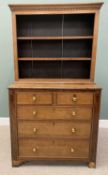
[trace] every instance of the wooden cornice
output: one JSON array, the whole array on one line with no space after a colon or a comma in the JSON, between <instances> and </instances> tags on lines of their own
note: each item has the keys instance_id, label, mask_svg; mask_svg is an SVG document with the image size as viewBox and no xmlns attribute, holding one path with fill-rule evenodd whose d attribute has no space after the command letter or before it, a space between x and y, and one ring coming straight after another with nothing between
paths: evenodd
<instances>
[{"instance_id":1,"label":"wooden cornice","mask_svg":"<svg viewBox=\"0 0 108 175\"><path fill-rule=\"evenodd\" d=\"M62 11L63 9L63 11L68 10L99 10L103 4L102 2L98 3L80 3L64 4L10 4L9 6L12 12L17 11L36 11L34 10L41 11L46 11L50 10L48 11L52 10L54 11L58 10Z\"/></svg>"}]
</instances>

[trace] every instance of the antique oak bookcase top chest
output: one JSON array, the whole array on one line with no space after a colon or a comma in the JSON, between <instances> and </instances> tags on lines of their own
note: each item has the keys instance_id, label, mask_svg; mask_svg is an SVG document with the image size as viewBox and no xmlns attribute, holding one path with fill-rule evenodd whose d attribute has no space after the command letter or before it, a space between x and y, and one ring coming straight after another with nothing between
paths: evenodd
<instances>
[{"instance_id":1,"label":"antique oak bookcase top chest","mask_svg":"<svg viewBox=\"0 0 108 175\"><path fill-rule=\"evenodd\" d=\"M99 114L101 90L94 82L96 55L98 31L99 13L102 3L91 3L85 4L69 4L47 5L9 5L12 12L13 34L14 62L15 81L9 88L10 119L11 129L12 161L12 165L15 166L19 165L24 162L32 160L67 160L88 163L89 167L96 167L96 153L98 129Z\"/></svg>"}]
</instances>

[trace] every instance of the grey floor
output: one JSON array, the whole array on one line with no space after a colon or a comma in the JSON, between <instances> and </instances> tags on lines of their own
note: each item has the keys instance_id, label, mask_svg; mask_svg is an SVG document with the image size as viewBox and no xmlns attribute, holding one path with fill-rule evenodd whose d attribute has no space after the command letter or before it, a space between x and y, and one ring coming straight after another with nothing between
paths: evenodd
<instances>
[{"instance_id":1,"label":"grey floor","mask_svg":"<svg viewBox=\"0 0 108 175\"><path fill-rule=\"evenodd\" d=\"M46 163L46 164L38 162L34 162L26 164L23 165L17 168L12 168L11 165L10 146L10 131L8 126L0 126L0 175L108 175L108 129L102 129L104 128L99 129L98 149L97 156L97 168L95 169L91 169L89 168L85 165L73 165L69 163L64 164L64 163L57 164L57 162L50 164Z\"/></svg>"}]
</instances>

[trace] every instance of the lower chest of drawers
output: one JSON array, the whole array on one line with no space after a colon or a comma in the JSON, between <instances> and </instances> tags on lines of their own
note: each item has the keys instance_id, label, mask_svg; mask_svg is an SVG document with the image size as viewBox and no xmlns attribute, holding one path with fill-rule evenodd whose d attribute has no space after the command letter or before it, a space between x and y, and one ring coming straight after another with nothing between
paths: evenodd
<instances>
[{"instance_id":1,"label":"lower chest of drawers","mask_svg":"<svg viewBox=\"0 0 108 175\"><path fill-rule=\"evenodd\" d=\"M11 129L12 154L13 165L21 162L26 161L37 159L49 159L73 160L90 162L92 158L95 162L96 152L96 142L92 139L96 139L97 127L96 123L98 123L99 107L100 91L88 90L79 91L71 90L60 91L54 90L46 90L42 91L36 90L23 90L19 89L15 90L11 89L9 95L10 99Z\"/></svg>"}]
</instances>

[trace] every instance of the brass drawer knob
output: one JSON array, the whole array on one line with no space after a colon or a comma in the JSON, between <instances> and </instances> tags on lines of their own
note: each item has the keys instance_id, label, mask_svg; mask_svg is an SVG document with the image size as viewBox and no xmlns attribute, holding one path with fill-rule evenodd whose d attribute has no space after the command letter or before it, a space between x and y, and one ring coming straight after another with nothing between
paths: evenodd
<instances>
[{"instance_id":1,"label":"brass drawer knob","mask_svg":"<svg viewBox=\"0 0 108 175\"><path fill-rule=\"evenodd\" d=\"M37 112L35 111L33 111L33 116L35 116Z\"/></svg>"},{"instance_id":2,"label":"brass drawer knob","mask_svg":"<svg viewBox=\"0 0 108 175\"><path fill-rule=\"evenodd\" d=\"M35 154L36 151L37 153L38 147L34 147L32 150Z\"/></svg>"},{"instance_id":3,"label":"brass drawer knob","mask_svg":"<svg viewBox=\"0 0 108 175\"><path fill-rule=\"evenodd\" d=\"M73 96L72 99L73 102L76 102L77 101L77 97L75 96Z\"/></svg>"},{"instance_id":4,"label":"brass drawer knob","mask_svg":"<svg viewBox=\"0 0 108 175\"><path fill-rule=\"evenodd\" d=\"M75 151L74 148L71 148L71 153L73 153Z\"/></svg>"},{"instance_id":5,"label":"brass drawer knob","mask_svg":"<svg viewBox=\"0 0 108 175\"><path fill-rule=\"evenodd\" d=\"M74 111L72 111L72 116L76 116L76 112Z\"/></svg>"},{"instance_id":6,"label":"brass drawer knob","mask_svg":"<svg viewBox=\"0 0 108 175\"><path fill-rule=\"evenodd\" d=\"M32 99L34 101L36 101L36 96L33 96Z\"/></svg>"},{"instance_id":7,"label":"brass drawer knob","mask_svg":"<svg viewBox=\"0 0 108 175\"><path fill-rule=\"evenodd\" d=\"M72 128L71 130L73 134L74 133L76 132L76 128Z\"/></svg>"},{"instance_id":8,"label":"brass drawer knob","mask_svg":"<svg viewBox=\"0 0 108 175\"><path fill-rule=\"evenodd\" d=\"M33 133L37 133L37 128L33 128Z\"/></svg>"}]
</instances>

